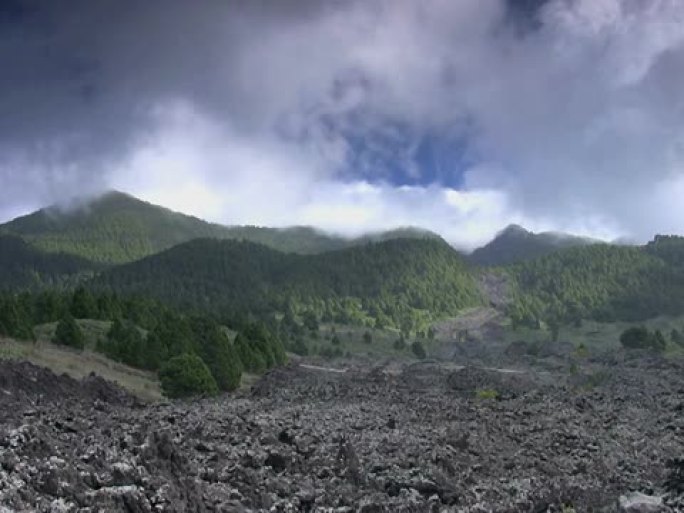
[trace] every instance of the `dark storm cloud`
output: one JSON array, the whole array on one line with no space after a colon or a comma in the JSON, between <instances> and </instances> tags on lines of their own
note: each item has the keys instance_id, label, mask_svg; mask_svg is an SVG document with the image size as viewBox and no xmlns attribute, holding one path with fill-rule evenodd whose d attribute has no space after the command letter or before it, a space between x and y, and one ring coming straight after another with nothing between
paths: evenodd
<instances>
[{"instance_id":1,"label":"dark storm cloud","mask_svg":"<svg viewBox=\"0 0 684 513\"><path fill-rule=\"evenodd\" d=\"M683 192L684 102L679 85L684 82L684 4L676 0L484 0L475 2L387 0L344 1L6 0L0 7L0 215L113 185L203 215L208 204L214 220L271 223L307 222L340 229L382 228L390 218L406 224L426 224L467 245L511 221L596 234L648 236L654 231L684 231L678 193ZM442 158L440 166L458 177L430 185L431 177L443 177L445 170L424 169L421 152L427 137L457 143L459 158L473 167L464 170ZM194 191L195 200L179 199L178 190ZM395 182L425 184L414 188L399 188ZM646 206L648 214L636 214L634 203ZM460 192L446 188L452 183L465 184ZM411 180L395 179L400 172Z\"/></svg>"}]
</instances>

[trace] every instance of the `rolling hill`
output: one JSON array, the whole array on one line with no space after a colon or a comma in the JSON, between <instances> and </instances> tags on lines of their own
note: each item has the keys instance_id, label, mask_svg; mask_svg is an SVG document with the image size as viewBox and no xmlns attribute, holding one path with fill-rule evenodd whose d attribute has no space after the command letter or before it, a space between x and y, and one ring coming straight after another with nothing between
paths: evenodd
<instances>
[{"instance_id":1,"label":"rolling hill","mask_svg":"<svg viewBox=\"0 0 684 513\"><path fill-rule=\"evenodd\" d=\"M343 322L374 322L378 325L420 324L428 319L456 313L459 309L483 303L469 266L461 255L443 241L431 239L393 239L315 255L286 254L252 242L202 239L192 241L139 261L109 269L93 280L93 287L123 294L143 293L178 306L218 313L225 312L260 313L296 311L311 311L321 318Z\"/></svg>"},{"instance_id":2,"label":"rolling hill","mask_svg":"<svg viewBox=\"0 0 684 513\"><path fill-rule=\"evenodd\" d=\"M644 320L659 315L684 313L684 268L678 255L684 255L684 238L657 238L646 246L620 246L601 244L570 248L555 252L534 260L519 263L508 267L506 271L513 281L516 299L511 308L511 316L524 323L536 319L551 320L555 322L576 322L582 319L636 321Z\"/></svg>"},{"instance_id":3,"label":"rolling hill","mask_svg":"<svg viewBox=\"0 0 684 513\"><path fill-rule=\"evenodd\" d=\"M380 233L354 239L349 239L327 235L310 227L296 227L280 229L250 226L225 226L208 222L142 201L129 195L115 191L108 193L81 206L67 210L56 207L48 207L0 225L0 233L16 235L42 251L67 253L105 264L118 264L130 262L151 255L197 238L238 239L261 243L279 251L312 254L363 244L370 240L384 240L401 237L408 238L438 238L434 233L411 228Z\"/></svg>"},{"instance_id":4,"label":"rolling hill","mask_svg":"<svg viewBox=\"0 0 684 513\"><path fill-rule=\"evenodd\" d=\"M567 234L551 232L533 233L517 225L510 225L497 235L494 239L484 246L475 250L468 258L475 264L487 266L501 266L523 261L530 260L567 248L595 244L600 241Z\"/></svg>"},{"instance_id":5,"label":"rolling hill","mask_svg":"<svg viewBox=\"0 0 684 513\"><path fill-rule=\"evenodd\" d=\"M0 235L0 290L32 289L52 287L59 288L70 286L81 280L93 275L101 266L82 258L62 253L53 254L44 252L32 247L19 237L8 235Z\"/></svg>"}]
</instances>

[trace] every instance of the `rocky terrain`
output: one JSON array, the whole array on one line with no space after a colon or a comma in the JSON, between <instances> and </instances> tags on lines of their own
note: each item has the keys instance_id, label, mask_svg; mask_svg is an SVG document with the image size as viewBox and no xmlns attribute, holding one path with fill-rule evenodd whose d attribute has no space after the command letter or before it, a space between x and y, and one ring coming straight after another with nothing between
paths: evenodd
<instances>
[{"instance_id":1,"label":"rocky terrain","mask_svg":"<svg viewBox=\"0 0 684 513\"><path fill-rule=\"evenodd\" d=\"M144 405L95 376L79 382L26 363L0 363L0 512L186 512L312 511L329 512L618 512L684 511L684 438L684 365L657 359L619 365L594 363L573 372L501 372L471 367L458 368L432 363L349 369L342 373L294 364L268 373L248 391L199 401Z\"/></svg>"}]
</instances>

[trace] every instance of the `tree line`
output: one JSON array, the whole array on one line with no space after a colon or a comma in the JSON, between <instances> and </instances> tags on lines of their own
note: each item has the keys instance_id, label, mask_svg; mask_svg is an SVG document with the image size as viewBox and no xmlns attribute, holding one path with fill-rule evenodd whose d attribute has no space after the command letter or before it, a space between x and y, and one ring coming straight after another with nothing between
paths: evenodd
<instances>
[{"instance_id":1,"label":"tree line","mask_svg":"<svg viewBox=\"0 0 684 513\"><path fill-rule=\"evenodd\" d=\"M181 313L154 300L140 297L121 297L115 294L93 294L83 286L72 292L45 291L37 293L6 294L0 298L0 335L26 340L34 340L33 326L57 321L54 342L77 349L85 348L85 337L76 319L95 319L111 321L111 326L105 338L98 340L95 349L112 359L134 367L158 372L165 394L172 396L181 396L193 393L232 390L238 386L243 372L260 373L287 360L284 346L273 330L261 321L244 317L229 319L198 313ZM198 358L211 377L193 381L190 377L196 375ZM206 389L199 390L191 383L210 383ZM184 373L178 374L178 369L184 369Z\"/></svg>"},{"instance_id":2,"label":"tree line","mask_svg":"<svg viewBox=\"0 0 684 513\"><path fill-rule=\"evenodd\" d=\"M98 290L127 294L143 292L159 300L184 308L213 312L230 312L234 315L252 314L261 317L276 312L298 316L312 316L319 322L363 325L380 328L393 327L405 331L424 329L436 319L454 314L464 308L483 304L483 299L470 268L458 253L441 240L396 239L317 255L283 254L260 245L241 241L225 241L199 239L173 248L160 254L106 271L92 281L92 287Z\"/></svg>"},{"instance_id":3,"label":"tree line","mask_svg":"<svg viewBox=\"0 0 684 513\"><path fill-rule=\"evenodd\" d=\"M578 324L583 318L606 322L621 321L641 321L658 315L669 314L676 315L684 312L684 270L675 255L681 254L684 258L684 238L668 238L666 244L633 247L602 244L571 248L548 255L538 259L517 264L507 269L513 291L513 299L507 309L514 326L538 327L542 321L554 331L564 324Z\"/></svg>"}]
</instances>

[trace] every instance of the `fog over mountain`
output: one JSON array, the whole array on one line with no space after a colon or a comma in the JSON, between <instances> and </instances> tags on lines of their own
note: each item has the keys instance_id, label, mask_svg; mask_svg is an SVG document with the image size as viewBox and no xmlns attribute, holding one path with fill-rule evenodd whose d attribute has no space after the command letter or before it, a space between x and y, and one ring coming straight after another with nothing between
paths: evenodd
<instances>
[{"instance_id":1,"label":"fog over mountain","mask_svg":"<svg viewBox=\"0 0 684 513\"><path fill-rule=\"evenodd\" d=\"M436 231L457 247L470 249L486 242L505 226L514 222L535 231L563 231L589 237L646 241L655 233L684 233L684 92L684 3L677 0L559 0L454 2L449 0L223 1L5 0L0 9L0 221L46 205L115 188L164 206L225 224L308 225L347 235L409 225Z\"/></svg>"}]
</instances>

